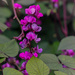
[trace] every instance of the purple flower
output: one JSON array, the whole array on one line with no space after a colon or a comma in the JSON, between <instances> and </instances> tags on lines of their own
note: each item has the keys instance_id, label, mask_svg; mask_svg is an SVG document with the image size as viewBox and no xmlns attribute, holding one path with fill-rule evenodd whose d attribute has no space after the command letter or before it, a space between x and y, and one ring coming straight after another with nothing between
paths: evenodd
<instances>
[{"instance_id":1,"label":"purple flower","mask_svg":"<svg viewBox=\"0 0 75 75\"><path fill-rule=\"evenodd\" d=\"M22 59L26 58L25 57L25 53L23 52L19 54L19 57Z\"/></svg>"},{"instance_id":2,"label":"purple flower","mask_svg":"<svg viewBox=\"0 0 75 75\"><path fill-rule=\"evenodd\" d=\"M9 29L11 27L11 23L7 21L5 24L6 24L7 27L8 25Z\"/></svg>"},{"instance_id":3,"label":"purple flower","mask_svg":"<svg viewBox=\"0 0 75 75\"><path fill-rule=\"evenodd\" d=\"M41 38L37 38L37 36L36 34L36 38L33 40L37 43L41 41Z\"/></svg>"},{"instance_id":4,"label":"purple flower","mask_svg":"<svg viewBox=\"0 0 75 75\"><path fill-rule=\"evenodd\" d=\"M31 27L29 23L27 26L23 26L22 29L25 31L27 31L31 29Z\"/></svg>"},{"instance_id":5,"label":"purple flower","mask_svg":"<svg viewBox=\"0 0 75 75\"><path fill-rule=\"evenodd\" d=\"M33 50L38 53L42 53L43 49L41 47L40 50L37 44L37 47L34 47Z\"/></svg>"},{"instance_id":6,"label":"purple flower","mask_svg":"<svg viewBox=\"0 0 75 75\"><path fill-rule=\"evenodd\" d=\"M18 44L20 45L22 49L26 48L28 43L28 40L24 38L23 41L22 41Z\"/></svg>"},{"instance_id":7,"label":"purple flower","mask_svg":"<svg viewBox=\"0 0 75 75\"><path fill-rule=\"evenodd\" d=\"M40 17L43 17L43 14L41 13L40 12L37 16L38 20Z\"/></svg>"},{"instance_id":8,"label":"purple flower","mask_svg":"<svg viewBox=\"0 0 75 75\"><path fill-rule=\"evenodd\" d=\"M31 14L35 14L37 11L39 14L40 8L40 6L38 4L37 6L33 5L29 7L30 8L25 9L25 13L30 15Z\"/></svg>"},{"instance_id":9,"label":"purple flower","mask_svg":"<svg viewBox=\"0 0 75 75\"><path fill-rule=\"evenodd\" d=\"M32 16L25 16L24 19L25 20L29 23L35 23L36 22L36 18Z\"/></svg>"},{"instance_id":10,"label":"purple flower","mask_svg":"<svg viewBox=\"0 0 75 75\"><path fill-rule=\"evenodd\" d=\"M26 25L27 24L27 20L20 19L22 20L19 22L23 25Z\"/></svg>"},{"instance_id":11,"label":"purple flower","mask_svg":"<svg viewBox=\"0 0 75 75\"><path fill-rule=\"evenodd\" d=\"M25 60L29 60L33 55L33 54L27 51L25 51Z\"/></svg>"},{"instance_id":12,"label":"purple flower","mask_svg":"<svg viewBox=\"0 0 75 75\"><path fill-rule=\"evenodd\" d=\"M5 67L16 68L13 66L8 63L2 65L2 69L7 68Z\"/></svg>"},{"instance_id":13,"label":"purple flower","mask_svg":"<svg viewBox=\"0 0 75 75\"><path fill-rule=\"evenodd\" d=\"M17 9L21 9L22 7L20 4L16 3L15 2L14 7Z\"/></svg>"},{"instance_id":14,"label":"purple flower","mask_svg":"<svg viewBox=\"0 0 75 75\"><path fill-rule=\"evenodd\" d=\"M21 66L21 69L25 69L26 67L27 61L25 62L23 62Z\"/></svg>"},{"instance_id":15,"label":"purple flower","mask_svg":"<svg viewBox=\"0 0 75 75\"><path fill-rule=\"evenodd\" d=\"M25 75L29 75L27 71L25 70L24 70L21 72Z\"/></svg>"},{"instance_id":16,"label":"purple flower","mask_svg":"<svg viewBox=\"0 0 75 75\"><path fill-rule=\"evenodd\" d=\"M42 29L42 27L38 26L36 25L38 24L32 24L32 29L36 32L40 32Z\"/></svg>"},{"instance_id":17,"label":"purple flower","mask_svg":"<svg viewBox=\"0 0 75 75\"><path fill-rule=\"evenodd\" d=\"M36 57L38 57L38 53L37 55L36 51L33 55Z\"/></svg>"},{"instance_id":18,"label":"purple flower","mask_svg":"<svg viewBox=\"0 0 75 75\"><path fill-rule=\"evenodd\" d=\"M30 32L26 34L26 38L31 41L35 39L36 38L36 34L32 32Z\"/></svg>"},{"instance_id":19,"label":"purple flower","mask_svg":"<svg viewBox=\"0 0 75 75\"><path fill-rule=\"evenodd\" d=\"M75 52L72 50L61 50L64 52L60 55L67 55L71 57L73 57L75 54Z\"/></svg>"}]
</instances>

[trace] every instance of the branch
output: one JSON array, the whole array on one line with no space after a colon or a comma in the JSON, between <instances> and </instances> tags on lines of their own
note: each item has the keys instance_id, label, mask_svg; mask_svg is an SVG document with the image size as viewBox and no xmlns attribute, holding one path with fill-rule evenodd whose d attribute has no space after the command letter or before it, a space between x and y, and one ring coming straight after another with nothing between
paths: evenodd
<instances>
[{"instance_id":1,"label":"branch","mask_svg":"<svg viewBox=\"0 0 75 75\"><path fill-rule=\"evenodd\" d=\"M21 34L17 37L15 37L13 38L18 40L20 38L24 37L24 33L22 27L22 26L19 19L17 15L16 10L14 6L14 0L12 0L12 4L14 13L14 19L15 19L19 22L21 29Z\"/></svg>"}]
</instances>

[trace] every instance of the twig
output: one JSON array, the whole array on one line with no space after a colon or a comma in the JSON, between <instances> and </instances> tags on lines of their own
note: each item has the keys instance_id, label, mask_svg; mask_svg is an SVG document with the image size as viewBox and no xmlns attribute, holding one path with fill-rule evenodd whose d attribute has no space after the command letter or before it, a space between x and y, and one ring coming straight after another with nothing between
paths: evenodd
<instances>
[{"instance_id":1,"label":"twig","mask_svg":"<svg viewBox=\"0 0 75 75\"><path fill-rule=\"evenodd\" d=\"M12 0L12 4L14 13L14 19L15 19L19 22L21 29L21 34L17 37L15 37L13 38L18 40L20 38L24 37L24 33L22 27L22 26L19 19L17 15L16 10L14 6L14 0Z\"/></svg>"}]
</instances>

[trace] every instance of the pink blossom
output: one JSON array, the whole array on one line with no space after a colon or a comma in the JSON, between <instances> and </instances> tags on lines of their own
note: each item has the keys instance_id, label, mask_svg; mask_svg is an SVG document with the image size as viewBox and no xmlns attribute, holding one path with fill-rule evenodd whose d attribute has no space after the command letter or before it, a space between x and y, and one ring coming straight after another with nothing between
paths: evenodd
<instances>
[{"instance_id":1,"label":"pink blossom","mask_svg":"<svg viewBox=\"0 0 75 75\"><path fill-rule=\"evenodd\" d=\"M21 72L25 75L29 75L27 71L25 70L24 70Z\"/></svg>"},{"instance_id":2,"label":"pink blossom","mask_svg":"<svg viewBox=\"0 0 75 75\"><path fill-rule=\"evenodd\" d=\"M27 20L20 19L22 20L19 22L23 25L26 25L27 24Z\"/></svg>"},{"instance_id":3,"label":"pink blossom","mask_svg":"<svg viewBox=\"0 0 75 75\"><path fill-rule=\"evenodd\" d=\"M36 53L32 54L36 57L38 57L38 54Z\"/></svg>"},{"instance_id":4,"label":"pink blossom","mask_svg":"<svg viewBox=\"0 0 75 75\"><path fill-rule=\"evenodd\" d=\"M33 50L38 53L42 53L43 49L41 47L40 50L38 44L37 47L34 47Z\"/></svg>"},{"instance_id":5,"label":"pink blossom","mask_svg":"<svg viewBox=\"0 0 75 75\"><path fill-rule=\"evenodd\" d=\"M36 34L32 32L30 32L26 34L26 38L31 41L35 39L36 38Z\"/></svg>"},{"instance_id":6,"label":"pink blossom","mask_svg":"<svg viewBox=\"0 0 75 75\"><path fill-rule=\"evenodd\" d=\"M32 24L32 29L36 32L40 32L42 29L42 27L38 26L36 25L38 24Z\"/></svg>"},{"instance_id":7,"label":"pink blossom","mask_svg":"<svg viewBox=\"0 0 75 75\"><path fill-rule=\"evenodd\" d=\"M26 61L22 63L21 68L21 69L25 69L26 67L27 61Z\"/></svg>"},{"instance_id":8,"label":"pink blossom","mask_svg":"<svg viewBox=\"0 0 75 75\"><path fill-rule=\"evenodd\" d=\"M26 58L25 57L25 53L23 52L19 54L19 57L22 59Z\"/></svg>"},{"instance_id":9,"label":"pink blossom","mask_svg":"<svg viewBox=\"0 0 75 75\"><path fill-rule=\"evenodd\" d=\"M31 14L35 14L35 13L40 11L40 6L38 4L37 6L33 5L29 7L30 8L25 9L25 13L30 15Z\"/></svg>"},{"instance_id":10,"label":"pink blossom","mask_svg":"<svg viewBox=\"0 0 75 75\"><path fill-rule=\"evenodd\" d=\"M16 68L13 66L8 63L2 65L2 69L7 68L5 67Z\"/></svg>"},{"instance_id":11,"label":"pink blossom","mask_svg":"<svg viewBox=\"0 0 75 75\"><path fill-rule=\"evenodd\" d=\"M41 13L40 12L37 16L38 20L40 17L43 17L43 14Z\"/></svg>"},{"instance_id":12,"label":"pink blossom","mask_svg":"<svg viewBox=\"0 0 75 75\"><path fill-rule=\"evenodd\" d=\"M27 31L31 29L31 25L29 24L26 26L22 26L22 29L25 31Z\"/></svg>"},{"instance_id":13,"label":"pink blossom","mask_svg":"<svg viewBox=\"0 0 75 75\"><path fill-rule=\"evenodd\" d=\"M75 54L75 52L72 50L63 50L63 53L60 55L67 55L71 57L73 57Z\"/></svg>"},{"instance_id":14,"label":"pink blossom","mask_svg":"<svg viewBox=\"0 0 75 75\"><path fill-rule=\"evenodd\" d=\"M40 42L41 40L41 38L37 38L37 34L34 40L36 43Z\"/></svg>"},{"instance_id":15,"label":"pink blossom","mask_svg":"<svg viewBox=\"0 0 75 75\"><path fill-rule=\"evenodd\" d=\"M15 2L14 7L17 9L21 9L22 7L20 4L16 3Z\"/></svg>"},{"instance_id":16,"label":"pink blossom","mask_svg":"<svg viewBox=\"0 0 75 75\"><path fill-rule=\"evenodd\" d=\"M29 23L35 23L36 22L36 18L32 16L25 16L24 19L25 20Z\"/></svg>"},{"instance_id":17,"label":"pink blossom","mask_svg":"<svg viewBox=\"0 0 75 75\"><path fill-rule=\"evenodd\" d=\"M25 51L25 60L29 60L33 55L33 54L27 51Z\"/></svg>"}]
</instances>

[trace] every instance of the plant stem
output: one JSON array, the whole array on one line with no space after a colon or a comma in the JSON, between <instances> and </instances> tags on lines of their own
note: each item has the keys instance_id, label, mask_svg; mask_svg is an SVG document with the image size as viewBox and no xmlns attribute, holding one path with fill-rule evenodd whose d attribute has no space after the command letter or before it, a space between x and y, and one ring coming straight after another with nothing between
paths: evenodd
<instances>
[{"instance_id":1,"label":"plant stem","mask_svg":"<svg viewBox=\"0 0 75 75\"><path fill-rule=\"evenodd\" d=\"M14 39L19 39L21 36L21 38L24 37L24 33L22 27L22 26L19 19L17 15L16 10L14 6L14 0L12 0L12 4L14 13L14 19L16 19L20 25L21 29L21 33L18 37L14 37Z\"/></svg>"},{"instance_id":2,"label":"plant stem","mask_svg":"<svg viewBox=\"0 0 75 75\"><path fill-rule=\"evenodd\" d=\"M64 16L63 14L64 18L64 26L65 36L68 36L68 32L67 23L67 16L66 5L66 0L63 0L63 12Z\"/></svg>"}]
</instances>

